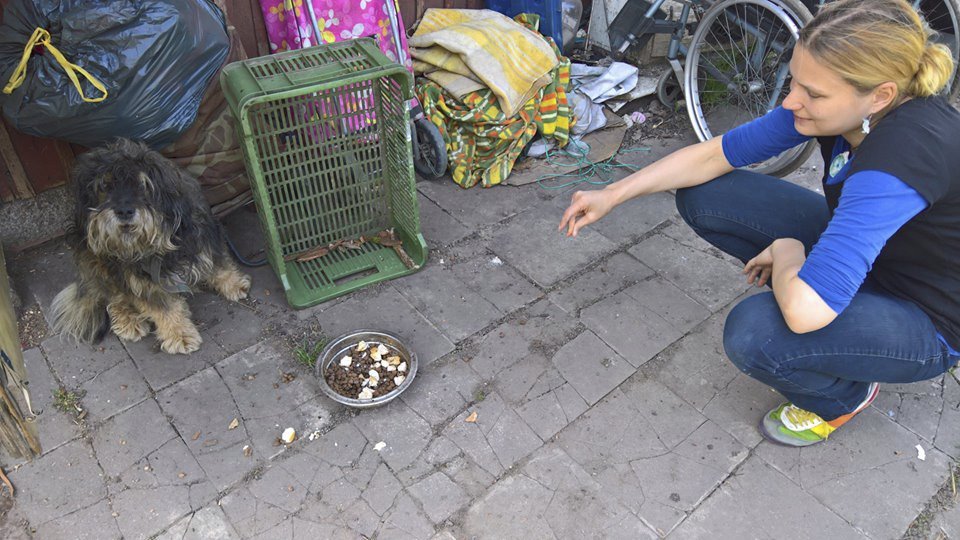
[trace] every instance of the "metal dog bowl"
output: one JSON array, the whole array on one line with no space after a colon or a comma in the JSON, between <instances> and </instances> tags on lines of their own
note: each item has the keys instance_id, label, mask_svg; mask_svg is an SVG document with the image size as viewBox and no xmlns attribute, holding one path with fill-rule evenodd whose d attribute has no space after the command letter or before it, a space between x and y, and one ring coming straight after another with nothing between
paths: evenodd
<instances>
[{"instance_id":1,"label":"metal dog bowl","mask_svg":"<svg viewBox=\"0 0 960 540\"><path fill-rule=\"evenodd\" d=\"M393 400L408 388L413 381L417 372L418 363L416 354L411 350L396 337L384 332L366 329L349 332L334 339L323 349L316 363L316 373L322 391L330 398L336 402L355 408L371 408L383 405ZM337 361L360 341L364 341L373 346L380 344L393 348L407 364L407 370L404 381L396 388L381 396L366 400L343 396L330 387L326 380L326 372L331 366L338 367Z\"/></svg>"}]
</instances>

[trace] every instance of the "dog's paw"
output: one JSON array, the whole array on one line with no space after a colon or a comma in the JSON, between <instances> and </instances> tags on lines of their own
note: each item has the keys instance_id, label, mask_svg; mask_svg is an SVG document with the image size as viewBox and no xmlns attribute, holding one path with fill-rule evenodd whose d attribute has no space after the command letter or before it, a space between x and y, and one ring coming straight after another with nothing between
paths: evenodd
<instances>
[{"instance_id":1,"label":"dog's paw","mask_svg":"<svg viewBox=\"0 0 960 540\"><path fill-rule=\"evenodd\" d=\"M225 280L222 284L220 292L227 299L231 301L238 301L247 297L251 286L251 280L249 276L238 272L234 272L230 279Z\"/></svg>"},{"instance_id":2,"label":"dog's paw","mask_svg":"<svg viewBox=\"0 0 960 540\"><path fill-rule=\"evenodd\" d=\"M167 337L161 341L160 349L163 351L170 354L188 354L198 350L203 341L196 328L183 329L185 331L181 334Z\"/></svg>"},{"instance_id":3,"label":"dog's paw","mask_svg":"<svg viewBox=\"0 0 960 540\"><path fill-rule=\"evenodd\" d=\"M145 320L131 319L133 318L120 321L114 321L111 326L111 330L122 340L126 341L135 342L140 340L150 332L150 328L149 323Z\"/></svg>"}]
</instances>

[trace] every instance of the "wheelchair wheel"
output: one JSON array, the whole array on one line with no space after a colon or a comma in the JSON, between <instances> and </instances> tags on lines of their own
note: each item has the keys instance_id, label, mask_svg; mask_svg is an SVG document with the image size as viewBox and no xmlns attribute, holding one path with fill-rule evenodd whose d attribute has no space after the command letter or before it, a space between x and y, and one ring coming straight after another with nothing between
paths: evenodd
<instances>
[{"instance_id":1,"label":"wheelchair wheel","mask_svg":"<svg viewBox=\"0 0 960 540\"><path fill-rule=\"evenodd\" d=\"M789 53L796 41L801 27L812 18L808 9L798 0L721 0L704 12L692 37L685 63L684 85L687 110L698 139L705 141L761 116L777 107L789 92ZM812 140L750 168L759 173L775 175L787 174L805 161L815 148L816 142Z\"/></svg>"},{"instance_id":2,"label":"wheelchair wheel","mask_svg":"<svg viewBox=\"0 0 960 540\"><path fill-rule=\"evenodd\" d=\"M944 92L951 101L960 94L960 70L957 69L960 62L960 2L956 0L912 0L911 4L920 12L932 30L937 33L931 39L948 47L952 54L954 61L954 67L947 87Z\"/></svg>"},{"instance_id":3,"label":"wheelchair wheel","mask_svg":"<svg viewBox=\"0 0 960 540\"><path fill-rule=\"evenodd\" d=\"M447 161L446 144L438 128L424 116L413 120L413 158L415 171L425 179L435 179L444 175L447 168Z\"/></svg>"},{"instance_id":4,"label":"wheelchair wheel","mask_svg":"<svg viewBox=\"0 0 960 540\"><path fill-rule=\"evenodd\" d=\"M657 96L659 101L666 107L671 110L675 110L678 102L683 99L683 88L672 68L668 68L659 76L657 84Z\"/></svg>"}]
</instances>

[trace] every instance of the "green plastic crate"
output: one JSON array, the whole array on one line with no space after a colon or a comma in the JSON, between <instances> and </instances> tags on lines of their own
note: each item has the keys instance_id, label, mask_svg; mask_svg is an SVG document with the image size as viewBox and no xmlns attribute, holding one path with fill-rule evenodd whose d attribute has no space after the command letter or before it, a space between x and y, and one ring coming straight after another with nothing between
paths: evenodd
<instances>
[{"instance_id":1,"label":"green plastic crate","mask_svg":"<svg viewBox=\"0 0 960 540\"><path fill-rule=\"evenodd\" d=\"M221 83L242 140L245 161L266 242L268 259L283 284L289 305L302 309L370 284L412 273L426 262L427 248L421 232L412 157L408 101L412 96L411 76L403 67L387 60L372 39L359 39L293 51L232 63L222 70ZM357 249L331 250L326 256L298 263L294 256L338 241L365 238L392 227L416 267L406 267L394 249L367 241Z\"/></svg>"}]
</instances>

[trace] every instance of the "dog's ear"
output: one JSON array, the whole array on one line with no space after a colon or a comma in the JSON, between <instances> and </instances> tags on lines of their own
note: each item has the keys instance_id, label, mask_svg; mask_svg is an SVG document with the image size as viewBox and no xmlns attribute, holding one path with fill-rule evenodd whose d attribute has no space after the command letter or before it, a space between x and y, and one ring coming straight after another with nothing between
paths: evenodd
<instances>
[{"instance_id":1,"label":"dog's ear","mask_svg":"<svg viewBox=\"0 0 960 540\"><path fill-rule=\"evenodd\" d=\"M197 199L197 183L176 165L158 153L148 150L144 157L147 193L155 208L161 210L168 222L164 226L169 228L175 243L188 252L194 252L197 247L197 237L200 233L194 212Z\"/></svg>"},{"instance_id":2,"label":"dog's ear","mask_svg":"<svg viewBox=\"0 0 960 540\"><path fill-rule=\"evenodd\" d=\"M114 152L112 146L96 148L82 154L78 157L71 173L71 184L76 202L75 209L75 224L79 231L85 230L89 209L99 206L101 202L99 192L105 176L111 174Z\"/></svg>"}]
</instances>

